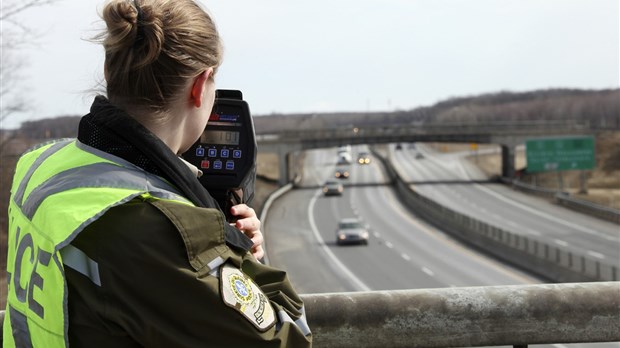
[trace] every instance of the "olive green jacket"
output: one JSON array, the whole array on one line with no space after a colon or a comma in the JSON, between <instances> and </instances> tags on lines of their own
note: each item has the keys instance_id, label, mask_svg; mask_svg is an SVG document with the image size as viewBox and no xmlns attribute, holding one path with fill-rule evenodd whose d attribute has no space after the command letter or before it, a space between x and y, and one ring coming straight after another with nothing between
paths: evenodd
<instances>
[{"instance_id":1,"label":"olive green jacket","mask_svg":"<svg viewBox=\"0 0 620 348\"><path fill-rule=\"evenodd\" d=\"M71 243L98 264L101 286L96 285L87 277L66 266L66 274L69 290L69 338L71 347L108 348L147 347L311 347L311 337L305 321L302 301L291 286L285 272L261 264L249 253L235 251L225 243L222 213L214 209L201 208L165 201L145 201L136 199L112 209L88 227ZM240 270L255 282L266 297L275 317L264 316L262 326L257 324L258 319L245 316L240 309L242 304L225 300L223 292L231 279L223 276L222 271L227 265ZM254 291L255 298L261 297Z\"/></svg>"}]
</instances>

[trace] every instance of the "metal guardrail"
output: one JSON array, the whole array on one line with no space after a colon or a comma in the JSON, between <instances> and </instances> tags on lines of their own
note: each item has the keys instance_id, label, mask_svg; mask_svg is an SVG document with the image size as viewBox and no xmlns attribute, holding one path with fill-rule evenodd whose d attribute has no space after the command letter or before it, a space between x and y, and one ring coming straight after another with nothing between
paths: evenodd
<instances>
[{"instance_id":1,"label":"metal guardrail","mask_svg":"<svg viewBox=\"0 0 620 348\"><path fill-rule=\"evenodd\" d=\"M545 188L533 185L517 180L505 177L501 177L500 179L503 184L509 185L515 189L531 194L549 199L553 199L558 192L558 190L554 189Z\"/></svg>"},{"instance_id":2,"label":"metal guardrail","mask_svg":"<svg viewBox=\"0 0 620 348\"><path fill-rule=\"evenodd\" d=\"M554 200L558 203L568 208L588 214L609 221L620 224L620 212L619 210L603 206L590 202L572 197L566 192L559 192L556 190L543 188L525 183L520 181L507 178L501 178L502 182L511 186L515 189L523 191Z\"/></svg>"},{"instance_id":3,"label":"metal guardrail","mask_svg":"<svg viewBox=\"0 0 620 348\"><path fill-rule=\"evenodd\" d=\"M571 209L587 213L615 223L620 224L620 211L615 209L603 206L590 202L582 200L572 197L568 195L557 193L555 197L556 202Z\"/></svg>"},{"instance_id":4,"label":"metal guardrail","mask_svg":"<svg viewBox=\"0 0 620 348\"><path fill-rule=\"evenodd\" d=\"M427 289L315 294L301 295L305 305L308 323L313 333L313 346L323 348L350 348L385 347L395 348L436 347L461 347L542 344L620 341L620 282L604 282L600 283L582 283ZM4 316L4 311L0 311L0 323Z\"/></svg>"}]
</instances>

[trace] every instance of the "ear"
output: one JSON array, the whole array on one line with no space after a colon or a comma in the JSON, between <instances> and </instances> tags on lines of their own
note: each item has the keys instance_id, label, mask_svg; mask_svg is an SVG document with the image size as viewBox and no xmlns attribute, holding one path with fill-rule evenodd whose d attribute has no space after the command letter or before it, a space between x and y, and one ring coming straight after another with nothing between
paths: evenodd
<instances>
[{"instance_id":1,"label":"ear","mask_svg":"<svg viewBox=\"0 0 620 348\"><path fill-rule=\"evenodd\" d=\"M192 86L190 100L193 105L198 108L201 107L203 100L205 91L207 87L207 83L210 77L213 73L213 68L208 68L195 78Z\"/></svg>"}]
</instances>

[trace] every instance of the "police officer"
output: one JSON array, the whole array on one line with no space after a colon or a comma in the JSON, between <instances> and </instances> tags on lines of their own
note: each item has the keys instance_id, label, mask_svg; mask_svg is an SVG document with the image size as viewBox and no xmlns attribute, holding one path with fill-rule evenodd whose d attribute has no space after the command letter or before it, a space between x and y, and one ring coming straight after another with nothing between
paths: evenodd
<instances>
[{"instance_id":1,"label":"police officer","mask_svg":"<svg viewBox=\"0 0 620 348\"><path fill-rule=\"evenodd\" d=\"M19 159L12 186L9 211L8 274L8 298L4 329L5 347L255 347L311 347L311 334L305 320L303 303L282 271L263 265L256 260L263 255L260 223L252 209L245 205L233 206L231 213L239 218L234 226L226 222L217 204L197 180L198 170L178 157L198 139L208 120L214 100L214 77L221 62L222 48L217 30L209 15L192 0L109 0L101 13L108 28L101 36L105 52L105 73L107 97L97 95L88 114L81 119L77 138L55 141L28 151Z\"/></svg>"}]
</instances>

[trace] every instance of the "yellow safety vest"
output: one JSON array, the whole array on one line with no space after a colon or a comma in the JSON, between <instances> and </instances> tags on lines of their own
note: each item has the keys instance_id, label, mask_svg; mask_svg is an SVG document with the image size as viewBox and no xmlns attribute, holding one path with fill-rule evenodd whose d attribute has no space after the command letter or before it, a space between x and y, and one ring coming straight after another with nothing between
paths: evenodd
<instances>
[{"instance_id":1,"label":"yellow safety vest","mask_svg":"<svg viewBox=\"0 0 620 348\"><path fill-rule=\"evenodd\" d=\"M109 209L139 196L149 199L163 199L193 205L190 201L182 197L174 187L160 177L151 174L120 158L87 146L74 139L67 139L45 144L26 153L19 159L14 177L9 205L9 233L7 258L8 284L8 296L3 329L3 347L38 347L51 348L68 346L67 288L64 272L64 266L72 267L91 278L95 282L100 281L97 269L83 252L69 244L85 227L100 217Z\"/></svg>"}]
</instances>

